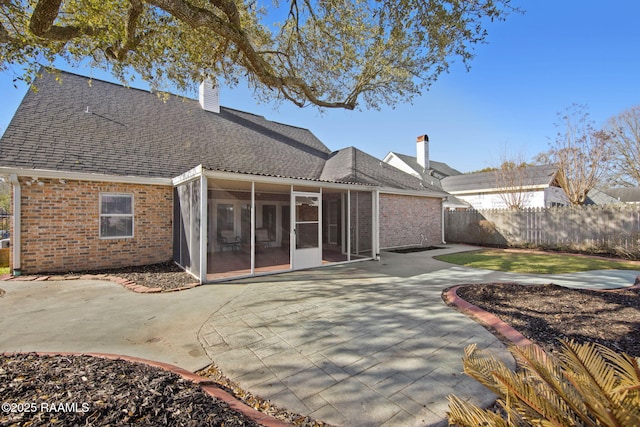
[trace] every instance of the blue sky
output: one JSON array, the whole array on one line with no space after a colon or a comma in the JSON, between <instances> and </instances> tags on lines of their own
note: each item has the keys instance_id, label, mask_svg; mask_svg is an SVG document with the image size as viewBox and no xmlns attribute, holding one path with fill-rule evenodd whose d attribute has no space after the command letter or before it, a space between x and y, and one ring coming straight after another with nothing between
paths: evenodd
<instances>
[{"instance_id":1,"label":"blue sky","mask_svg":"<svg viewBox=\"0 0 640 427\"><path fill-rule=\"evenodd\" d=\"M427 133L430 139L430 157L465 172L497 165L503 150L522 153L528 158L548 149L558 130L554 125L558 113L574 103L586 104L596 126L603 126L608 118L634 105L640 105L640 26L637 22L640 12L640 2L636 0L581 1L577 0L514 0L515 5L525 10L524 14L512 14L507 21L489 24L488 44L479 46L469 72L459 63L411 103L376 110L354 111L332 110L321 113L313 108L300 109L291 105L259 104L246 87L221 88L221 105L266 116L269 119L311 129L331 150L355 146L379 158L391 151L414 155L416 136ZM0 131L4 131L26 91L25 86L14 90L11 73L0 73ZM67 70L100 78L105 75L90 70L60 67Z\"/></svg>"}]
</instances>

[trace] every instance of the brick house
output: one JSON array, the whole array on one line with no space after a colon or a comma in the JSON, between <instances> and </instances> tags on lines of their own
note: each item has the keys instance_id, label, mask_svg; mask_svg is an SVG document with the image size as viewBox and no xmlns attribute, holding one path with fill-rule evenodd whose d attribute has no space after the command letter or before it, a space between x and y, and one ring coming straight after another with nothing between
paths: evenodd
<instances>
[{"instance_id":1,"label":"brick house","mask_svg":"<svg viewBox=\"0 0 640 427\"><path fill-rule=\"evenodd\" d=\"M170 95L167 100L148 92L68 73L44 71L34 83L38 90L28 92L0 141L0 174L7 177L12 186L12 267L14 274L87 270L174 261L202 282L214 281L359 260L377 259L382 248L434 244L442 242L442 201L447 194L353 147L332 152L308 130L267 120L263 117L219 106L217 88L210 83L201 84L199 101Z\"/></svg>"}]
</instances>

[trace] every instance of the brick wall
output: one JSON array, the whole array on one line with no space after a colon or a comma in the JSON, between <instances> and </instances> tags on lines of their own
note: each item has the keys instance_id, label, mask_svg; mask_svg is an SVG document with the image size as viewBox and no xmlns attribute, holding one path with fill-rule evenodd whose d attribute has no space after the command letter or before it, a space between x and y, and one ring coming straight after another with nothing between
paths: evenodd
<instances>
[{"instance_id":1,"label":"brick wall","mask_svg":"<svg viewBox=\"0 0 640 427\"><path fill-rule=\"evenodd\" d=\"M40 179L28 186L29 178L20 178L22 193L21 265L23 273L75 271L148 264L172 260L172 235L173 189L169 186L154 186L148 185L79 181L51 179ZM100 192L126 193L133 194L134 216L134 238L103 239L99 238L99 196Z\"/></svg>"},{"instance_id":2,"label":"brick wall","mask_svg":"<svg viewBox=\"0 0 640 427\"><path fill-rule=\"evenodd\" d=\"M442 199L386 194L380 194L379 204L380 208L380 248L387 248L414 245L434 245L442 243Z\"/></svg>"}]
</instances>

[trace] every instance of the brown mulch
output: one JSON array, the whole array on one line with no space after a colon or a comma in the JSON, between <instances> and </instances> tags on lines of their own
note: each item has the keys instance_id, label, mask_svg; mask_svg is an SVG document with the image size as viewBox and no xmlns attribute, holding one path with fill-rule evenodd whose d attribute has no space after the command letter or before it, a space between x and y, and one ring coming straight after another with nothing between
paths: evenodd
<instances>
[{"instance_id":1,"label":"brown mulch","mask_svg":"<svg viewBox=\"0 0 640 427\"><path fill-rule=\"evenodd\" d=\"M0 426L127 426L131 425L166 426L259 426L255 422L231 408L224 402L208 395L197 385L173 373L143 364L120 360L110 360L85 356L39 356L32 353L20 355L0 355Z\"/></svg>"},{"instance_id":2,"label":"brown mulch","mask_svg":"<svg viewBox=\"0 0 640 427\"><path fill-rule=\"evenodd\" d=\"M168 291L181 288L197 283L197 279L186 272L172 261L148 265L117 268L96 270L75 271L62 274L60 273L39 273L43 276L61 276L72 277L84 275L107 275L114 276L129 280L137 284L151 288L160 288L164 291Z\"/></svg>"},{"instance_id":3,"label":"brown mulch","mask_svg":"<svg viewBox=\"0 0 640 427\"><path fill-rule=\"evenodd\" d=\"M640 288L633 288L613 291L579 290L551 284L543 285L522 285L511 283L494 283L467 285L459 288L457 292L462 299L495 315L532 341L541 346L547 351L554 353L560 348L558 339L599 343L619 352L624 352L632 356L640 357Z\"/></svg>"}]
</instances>

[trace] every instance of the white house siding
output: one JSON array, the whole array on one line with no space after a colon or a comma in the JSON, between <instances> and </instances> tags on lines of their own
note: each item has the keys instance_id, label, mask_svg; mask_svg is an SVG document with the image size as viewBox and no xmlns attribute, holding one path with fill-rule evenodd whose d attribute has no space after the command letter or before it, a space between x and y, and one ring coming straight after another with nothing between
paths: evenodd
<instances>
[{"instance_id":1,"label":"white house siding","mask_svg":"<svg viewBox=\"0 0 640 427\"><path fill-rule=\"evenodd\" d=\"M552 207L560 205L568 205L569 203L568 199L567 199L566 195L562 189L558 187L550 187L545 189L545 203L544 207Z\"/></svg>"},{"instance_id":2,"label":"white house siding","mask_svg":"<svg viewBox=\"0 0 640 427\"><path fill-rule=\"evenodd\" d=\"M475 209L496 209L509 208L499 193L479 193L481 194L465 195L456 195L456 197L469 203ZM527 208L540 207L545 207L546 190L526 192L523 202L523 207Z\"/></svg>"},{"instance_id":3,"label":"white house siding","mask_svg":"<svg viewBox=\"0 0 640 427\"><path fill-rule=\"evenodd\" d=\"M396 247L422 245L433 245L442 243L442 200L438 198L432 198L390 194L380 194L379 205L380 214L379 219L380 245L381 249Z\"/></svg>"},{"instance_id":4,"label":"white house siding","mask_svg":"<svg viewBox=\"0 0 640 427\"><path fill-rule=\"evenodd\" d=\"M392 153L390 153L385 157L384 162L401 170L406 173L410 174L418 178L421 178L419 174L415 173L417 172L409 166L403 161Z\"/></svg>"}]
</instances>

